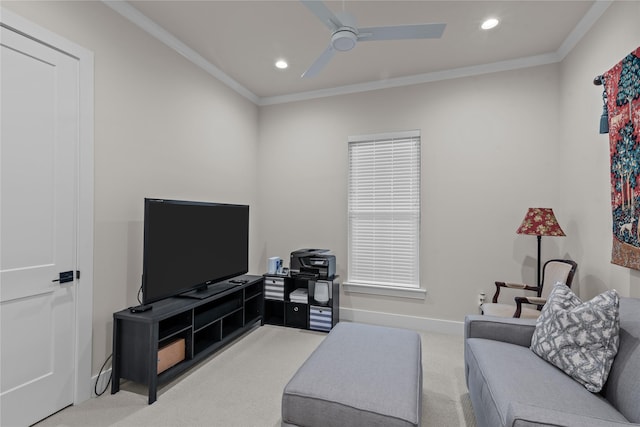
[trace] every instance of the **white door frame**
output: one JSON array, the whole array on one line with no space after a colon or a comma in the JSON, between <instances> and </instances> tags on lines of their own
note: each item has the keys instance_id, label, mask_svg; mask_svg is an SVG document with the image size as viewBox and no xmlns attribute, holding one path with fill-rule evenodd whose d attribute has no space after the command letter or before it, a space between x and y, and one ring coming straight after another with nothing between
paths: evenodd
<instances>
[{"instance_id":1,"label":"white door frame","mask_svg":"<svg viewBox=\"0 0 640 427\"><path fill-rule=\"evenodd\" d=\"M93 302L93 234L94 225L93 204L94 182L93 178L94 168L94 93L93 89L94 73L94 57L92 52L37 25L0 6L0 25L51 47L77 59L79 67L79 132L78 175L77 238L77 268L80 272L80 278L77 282L75 332L75 356L74 403L77 404L91 397Z\"/></svg>"}]
</instances>

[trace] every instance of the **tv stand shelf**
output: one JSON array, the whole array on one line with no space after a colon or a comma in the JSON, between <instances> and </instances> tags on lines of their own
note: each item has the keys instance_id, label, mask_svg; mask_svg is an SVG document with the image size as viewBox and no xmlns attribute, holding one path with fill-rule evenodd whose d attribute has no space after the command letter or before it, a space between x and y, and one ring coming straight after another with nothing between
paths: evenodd
<instances>
[{"instance_id":1,"label":"tv stand shelf","mask_svg":"<svg viewBox=\"0 0 640 427\"><path fill-rule=\"evenodd\" d=\"M175 297L165 299L152 304L152 309L142 312L135 313L128 309L114 313L112 378L111 393L115 395L120 389L120 380L125 379L148 385L149 405L156 400L158 384L171 380L198 362L209 356L258 324L263 324L263 277L246 275L236 278L248 281L202 299ZM158 373L159 349L172 344L181 347L184 339L184 358L162 372Z\"/></svg>"}]
</instances>

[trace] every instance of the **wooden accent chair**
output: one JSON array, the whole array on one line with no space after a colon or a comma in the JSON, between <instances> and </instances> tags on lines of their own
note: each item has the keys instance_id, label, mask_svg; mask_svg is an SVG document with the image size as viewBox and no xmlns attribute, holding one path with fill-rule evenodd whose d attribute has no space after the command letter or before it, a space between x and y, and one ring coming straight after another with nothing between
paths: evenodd
<instances>
[{"instance_id":1,"label":"wooden accent chair","mask_svg":"<svg viewBox=\"0 0 640 427\"><path fill-rule=\"evenodd\" d=\"M553 259L546 262L543 267L543 277L540 287L517 283L495 282L496 290L491 303L486 303L481 305L482 313L486 315L506 317L538 318L540 311L553 287L557 282L561 282L570 287L577 268L577 263L571 260ZM504 304L497 303L501 288L510 288L536 292L537 296L518 296L514 298L516 305ZM527 304L535 305L536 309L522 307L522 303Z\"/></svg>"}]
</instances>

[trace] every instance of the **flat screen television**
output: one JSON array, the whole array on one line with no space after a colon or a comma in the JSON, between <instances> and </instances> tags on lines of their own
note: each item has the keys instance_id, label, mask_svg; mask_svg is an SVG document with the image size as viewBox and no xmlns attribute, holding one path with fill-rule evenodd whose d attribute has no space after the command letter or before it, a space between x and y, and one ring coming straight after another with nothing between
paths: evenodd
<instances>
[{"instance_id":1,"label":"flat screen television","mask_svg":"<svg viewBox=\"0 0 640 427\"><path fill-rule=\"evenodd\" d=\"M142 288L143 304L149 304L173 296L182 295L204 298L210 285L244 274L248 271L249 206L215 203L145 198L144 213L144 238Z\"/></svg>"}]
</instances>

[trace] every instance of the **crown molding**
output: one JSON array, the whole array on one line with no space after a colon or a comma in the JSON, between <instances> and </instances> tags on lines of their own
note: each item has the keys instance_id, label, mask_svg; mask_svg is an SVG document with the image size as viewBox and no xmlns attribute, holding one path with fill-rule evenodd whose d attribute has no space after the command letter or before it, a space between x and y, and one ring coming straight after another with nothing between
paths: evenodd
<instances>
[{"instance_id":1,"label":"crown molding","mask_svg":"<svg viewBox=\"0 0 640 427\"><path fill-rule=\"evenodd\" d=\"M255 104L259 104L259 97L254 94L231 77L205 59L199 54L163 28L125 1L115 0L102 0L103 3L178 53L235 91Z\"/></svg>"},{"instance_id":2,"label":"crown molding","mask_svg":"<svg viewBox=\"0 0 640 427\"><path fill-rule=\"evenodd\" d=\"M369 82L306 92L302 92L286 95L260 98L258 105L263 106L342 95L420 84L492 73L519 69L559 62L559 56L555 53L549 53L540 55L486 64L452 69L429 73Z\"/></svg>"},{"instance_id":3,"label":"crown molding","mask_svg":"<svg viewBox=\"0 0 640 427\"><path fill-rule=\"evenodd\" d=\"M589 10L563 42L557 51L539 55L441 71L409 76L342 86L332 88L267 97L259 97L211 63L170 33L140 12L125 1L115 0L101 0L109 7L187 59L213 76L232 89L258 106L266 106L371 91L432 82L520 69L554 63L562 61L615 0L596 0Z\"/></svg>"},{"instance_id":4,"label":"crown molding","mask_svg":"<svg viewBox=\"0 0 640 427\"><path fill-rule=\"evenodd\" d=\"M599 19L613 2L615 0L596 0L595 2L572 31L567 37L556 52L559 57L559 61L562 61L566 56L577 44L589 30Z\"/></svg>"}]
</instances>

